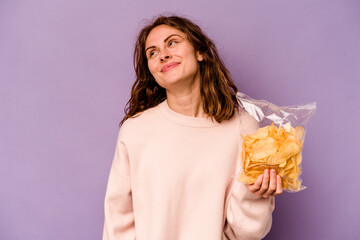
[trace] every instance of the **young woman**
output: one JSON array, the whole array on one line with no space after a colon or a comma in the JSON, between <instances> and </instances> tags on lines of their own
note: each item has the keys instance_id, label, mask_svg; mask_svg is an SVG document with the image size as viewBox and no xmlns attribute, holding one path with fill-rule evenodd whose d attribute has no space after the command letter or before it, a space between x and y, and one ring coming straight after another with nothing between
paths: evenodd
<instances>
[{"instance_id":1,"label":"young woman","mask_svg":"<svg viewBox=\"0 0 360 240\"><path fill-rule=\"evenodd\" d=\"M109 177L105 201L105 218L103 240L131 240L186 240L261 239L267 234L271 226L275 195L282 193L281 178L272 170L266 170L253 185L246 185L238 181L241 164L241 134L253 133L258 127L257 122L239 106L236 96L237 89L218 55L216 47L197 25L185 18L176 16L166 17L161 16L140 31L135 47L134 64L137 78L132 88L131 95L118 137L115 154Z\"/></svg>"}]
</instances>

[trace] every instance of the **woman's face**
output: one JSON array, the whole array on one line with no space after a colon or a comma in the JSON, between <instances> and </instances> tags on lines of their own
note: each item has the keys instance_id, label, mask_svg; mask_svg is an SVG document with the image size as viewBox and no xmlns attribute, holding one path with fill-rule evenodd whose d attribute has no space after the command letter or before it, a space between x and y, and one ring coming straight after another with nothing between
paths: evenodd
<instances>
[{"instance_id":1,"label":"woman's face","mask_svg":"<svg viewBox=\"0 0 360 240\"><path fill-rule=\"evenodd\" d=\"M191 86L196 81L200 82L200 66L199 61L203 60L202 55L196 52L188 40L186 34L175 28L165 25L160 25L151 30L145 42L145 51L148 61L148 68L158 84L162 87L168 90L177 87L184 87Z\"/></svg>"}]
</instances>

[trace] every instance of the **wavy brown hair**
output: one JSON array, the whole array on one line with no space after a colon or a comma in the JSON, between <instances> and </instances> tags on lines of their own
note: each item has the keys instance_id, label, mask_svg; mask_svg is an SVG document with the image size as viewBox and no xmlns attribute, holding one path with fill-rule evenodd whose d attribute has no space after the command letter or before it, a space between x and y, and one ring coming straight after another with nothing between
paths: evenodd
<instances>
[{"instance_id":1,"label":"wavy brown hair","mask_svg":"<svg viewBox=\"0 0 360 240\"><path fill-rule=\"evenodd\" d=\"M121 126L128 118L135 117L140 113L147 109L154 107L166 99L166 90L157 84L149 70L145 50L145 42L151 30L160 25L165 25L176 28L186 34L188 40L195 50L202 54L204 60L200 62L200 73L201 77L200 84L200 93L204 111L208 116L213 118L218 122L229 119L233 116L235 111L239 106L236 97L237 88L234 83L227 69L224 65L213 42L203 33L199 26L186 18L178 16L159 16L140 31L135 45L134 54L134 66L136 74L136 79L134 85L132 86L130 99L125 107L125 116L120 123Z\"/></svg>"}]
</instances>

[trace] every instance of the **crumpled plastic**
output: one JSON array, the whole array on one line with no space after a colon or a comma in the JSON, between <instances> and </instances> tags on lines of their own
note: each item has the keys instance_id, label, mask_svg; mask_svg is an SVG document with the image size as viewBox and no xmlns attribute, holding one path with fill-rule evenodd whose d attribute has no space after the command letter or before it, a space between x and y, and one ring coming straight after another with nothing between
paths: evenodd
<instances>
[{"instance_id":1,"label":"crumpled plastic","mask_svg":"<svg viewBox=\"0 0 360 240\"><path fill-rule=\"evenodd\" d=\"M242 150L242 170L238 179L245 183L250 184L254 183L258 177L263 173L265 169L275 169L278 175L282 176L282 182L284 191L291 192L297 192L306 188L302 183L300 176L302 172L301 164L302 160L302 149L306 133L306 125L316 110L316 102L300 105L278 106L265 100L257 100L250 97L243 93L237 92L237 98L242 108L252 116L259 124L259 128L257 132L243 136Z\"/></svg>"}]
</instances>

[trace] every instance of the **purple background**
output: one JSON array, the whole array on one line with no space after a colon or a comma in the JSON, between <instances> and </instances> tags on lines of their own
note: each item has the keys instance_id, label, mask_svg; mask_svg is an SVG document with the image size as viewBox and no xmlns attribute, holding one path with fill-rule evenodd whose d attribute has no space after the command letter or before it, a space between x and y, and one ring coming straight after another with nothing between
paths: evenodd
<instances>
[{"instance_id":1,"label":"purple background","mask_svg":"<svg viewBox=\"0 0 360 240\"><path fill-rule=\"evenodd\" d=\"M127 101L134 78L132 63L132 51L136 34L141 27L142 21L160 13L171 12L185 15L196 21L215 42L239 89L254 98L266 99L278 105L287 105L317 101L318 110L309 123L303 158L303 183L309 188L297 194L286 193L278 197L272 229L266 239L354 239L360 235L360 211L359 114L360 46L360 1L303 0L299 1L228 1L202 0L164 1L36 0L0 0L0 7L0 213L0 239L62 240L67 239L101 239L103 223L103 201L118 132L118 124L123 116L123 108Z\"/></svg>"}]
</instances>

